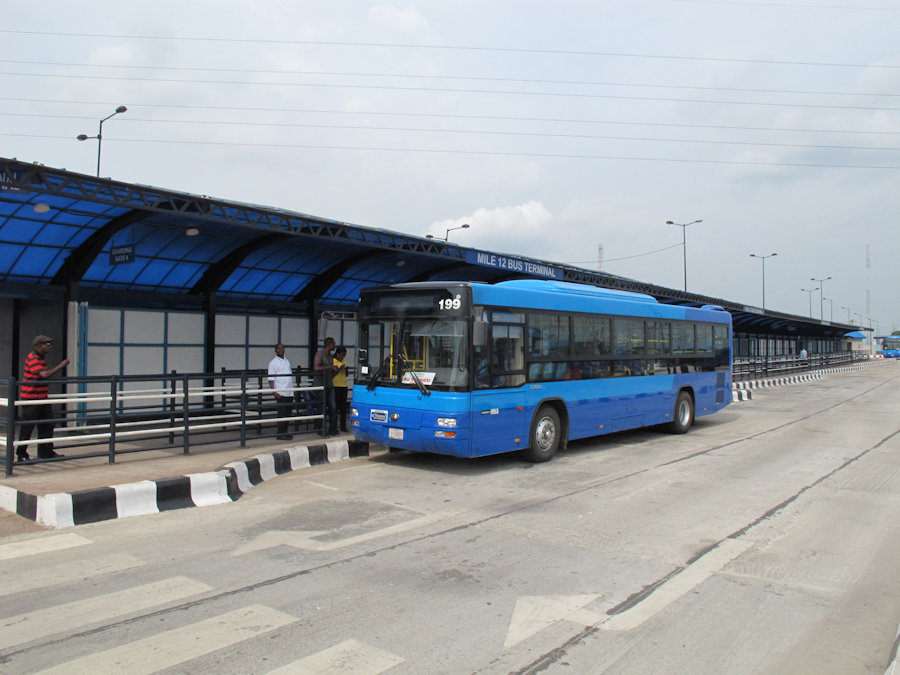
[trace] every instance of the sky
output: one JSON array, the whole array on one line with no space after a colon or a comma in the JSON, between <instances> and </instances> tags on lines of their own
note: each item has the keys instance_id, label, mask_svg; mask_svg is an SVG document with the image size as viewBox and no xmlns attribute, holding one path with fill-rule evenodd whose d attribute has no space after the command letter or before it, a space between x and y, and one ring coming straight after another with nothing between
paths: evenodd
<instances>
[{"instance_id":1,"label":"sky","mask_svg":"<svg viewBox=\"0 0 900 675\"><path fill-rule=\"evenodd\" d=\"M91 174L96 172L97 140L77 141L78 133L96 137L100 120L126 105L127 111L103 122L101 174L118 180L274 207L414 235L433 234L464 246L564 263L677 289L696 293L762 308L785 313L873 327L879 334L900 328L897 269L900 253L900 39L900 0L553 0L424 0L412 3L199 0L144 3L46 0L40 3L5 3L0 27L0 156Z\"/></svg>"}]
</instances>

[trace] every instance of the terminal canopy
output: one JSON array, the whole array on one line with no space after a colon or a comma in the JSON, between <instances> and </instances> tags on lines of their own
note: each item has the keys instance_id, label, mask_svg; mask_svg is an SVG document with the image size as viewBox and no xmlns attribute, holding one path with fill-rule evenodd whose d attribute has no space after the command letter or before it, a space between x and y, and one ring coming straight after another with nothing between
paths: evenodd
<instances>
[{"instance_id":1,"label":"terminal canopy","mask_svg":"<svg viewBox=\"0 0 900 675\"><path fill-rule=\"evenodd\" d=\"M0 295L26 297L44 293L64 293L68 300L111 298L134 305L149 304L174 306L219 304L257 308L276 306L308 313L309 307L347 309L355 305L362 287L412 281L445 280L498 281L519 278L548 278L649 294L662 302L693 305L719 304L732 313L736 331L838 337L853 328L758 310L725 300L686 293L633 280L556 263L465 248L449 242L345 223L290 211L111 180L0 158Z\"/></svg>"}]
</instances>

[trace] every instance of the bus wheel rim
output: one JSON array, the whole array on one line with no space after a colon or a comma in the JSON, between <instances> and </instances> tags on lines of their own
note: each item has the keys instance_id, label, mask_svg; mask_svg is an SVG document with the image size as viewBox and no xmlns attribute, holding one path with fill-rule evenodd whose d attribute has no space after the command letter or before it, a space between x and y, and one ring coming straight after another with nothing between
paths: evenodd
<instances>
[{"instance_id":1,"label":"bus wheel rim","mask_svg":"<svg viewBox=\"0 0 900 675\"><path fill-rule=\"evenodd\" d=\"M554 444L556 436L556 429L552 420L548 418L543 418L538 423L535 436L536 443L540 450L544 451L550 449Z\"/></svg>"},{"instance_id":2,"label":"bus wheel rim","mask_svg":"<svg viewBox=\"0 0 900 675\"><path fill-rule=\"evenodd\" d=\"M690 420L691 416L690 411L690 404L687 400L683 400L679 407L678 414L679 422L683 425L687 424Z\"/></svg>"}]
</instances>

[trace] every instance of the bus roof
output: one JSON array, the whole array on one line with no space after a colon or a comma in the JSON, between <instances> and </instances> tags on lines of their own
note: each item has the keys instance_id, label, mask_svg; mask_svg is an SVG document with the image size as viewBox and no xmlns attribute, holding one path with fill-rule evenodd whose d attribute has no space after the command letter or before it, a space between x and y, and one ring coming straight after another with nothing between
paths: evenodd
<instances>
[{"instance_id":1,"label":"bus roof","mask_svg":"<svg viewBox=\"0 0 900 675\"><path fill-rule=\"evenodd\" d=\"M658 304L656 299L649 295L568 282L532 279L520 279L500 282L492 286L496 288L515 288L533 291L551 292L582 295L597 298L624 300L632 302L645 302Z\"/></svg>"},{"instance_id":2,"label":"bus roof","mask_svg":"<svg viewBox=\"0 0 900 675\"><path fill-rule=\"evenodd\" d=\"M489 284L477 282L453 281L442 282L438 281L403 283L390 286L392 290L467 287L472 289L473 303L514 308L555 310L593 313L609 313L663 319L686 319L731 324L731 314L718 306L695 307L660 303L650 295L554 280L518 279ZM368 292L385 289L363 289Z\"/></svg>"}]
</instances>

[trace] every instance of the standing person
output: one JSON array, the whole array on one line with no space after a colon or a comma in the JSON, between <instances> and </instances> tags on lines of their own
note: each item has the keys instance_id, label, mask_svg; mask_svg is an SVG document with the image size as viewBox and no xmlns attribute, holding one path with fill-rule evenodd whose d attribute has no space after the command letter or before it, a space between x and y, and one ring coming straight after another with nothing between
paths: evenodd
<instances>
[{"instance_id":1,"label":"standing person","mask_svg":"<svg viewBox=\"0 0 900 675\"><path fill-rule=\"evenodd\" d=\"M348 388L347 378L348 370L348 366L345 359L347 351L344 346L338 346L333 357L333 363L338 369L334 375L333 380L335 394L336 412L340 430L347 433L346 416L347 410Z\"/></svg>"},{"instance_id":2,"label":"standing person","mask_svg":"<svg viewBox=\"0 0 900 675\"><path fill-rule=\"evenodd\" d=\"M289 360L285 356L285 346L279 342L274 348L276 356L268 364L268 377L269 387L273 392L276 403L276 414L279 419L277 423L277 440L292 440L292 435L288 433L288 422L285 418L291 415L293 404L293 385L292 368Z\"/></svg>"},{"instance_id":3,"label":"standing person","mask_svg":"<svg viewBox=\"0 0 900 675\"><path fill-rule=\"evenodd\" d=\"M335 339L326 336L323 348L318 351L314 358L313 369L316 375L318 385L323 386L323 413L327 422L327 431L321 435L325 436L337 435L336 422L336 405L333 379L338 367L334 365L332 353L335 349Z\"/></svg>"},{"instance_id":4,"label":"standing person","mask_svg":"<svg viewBox=\"0 0 900 675\"><path fill-rule=\"evenodd\" d=\"M41 381L52 378L56 373L69 365L70 361L67 357L53 368L49 368L45 358L52 348L52 338L40 334L33 339L33 349L26 358L23 381L20 390L20 398L24 401L48 400L48 385ZM30 440L34 426L38 425L38 458L64 457L63 455L54 451L51 439L53 435L53 407L49 404L21 406L21 420L19 441L24 442ZM27 450L27 445L20 445L17 449L17 461L22 462L30 459Z\"/></svg>"}]
</instances>

